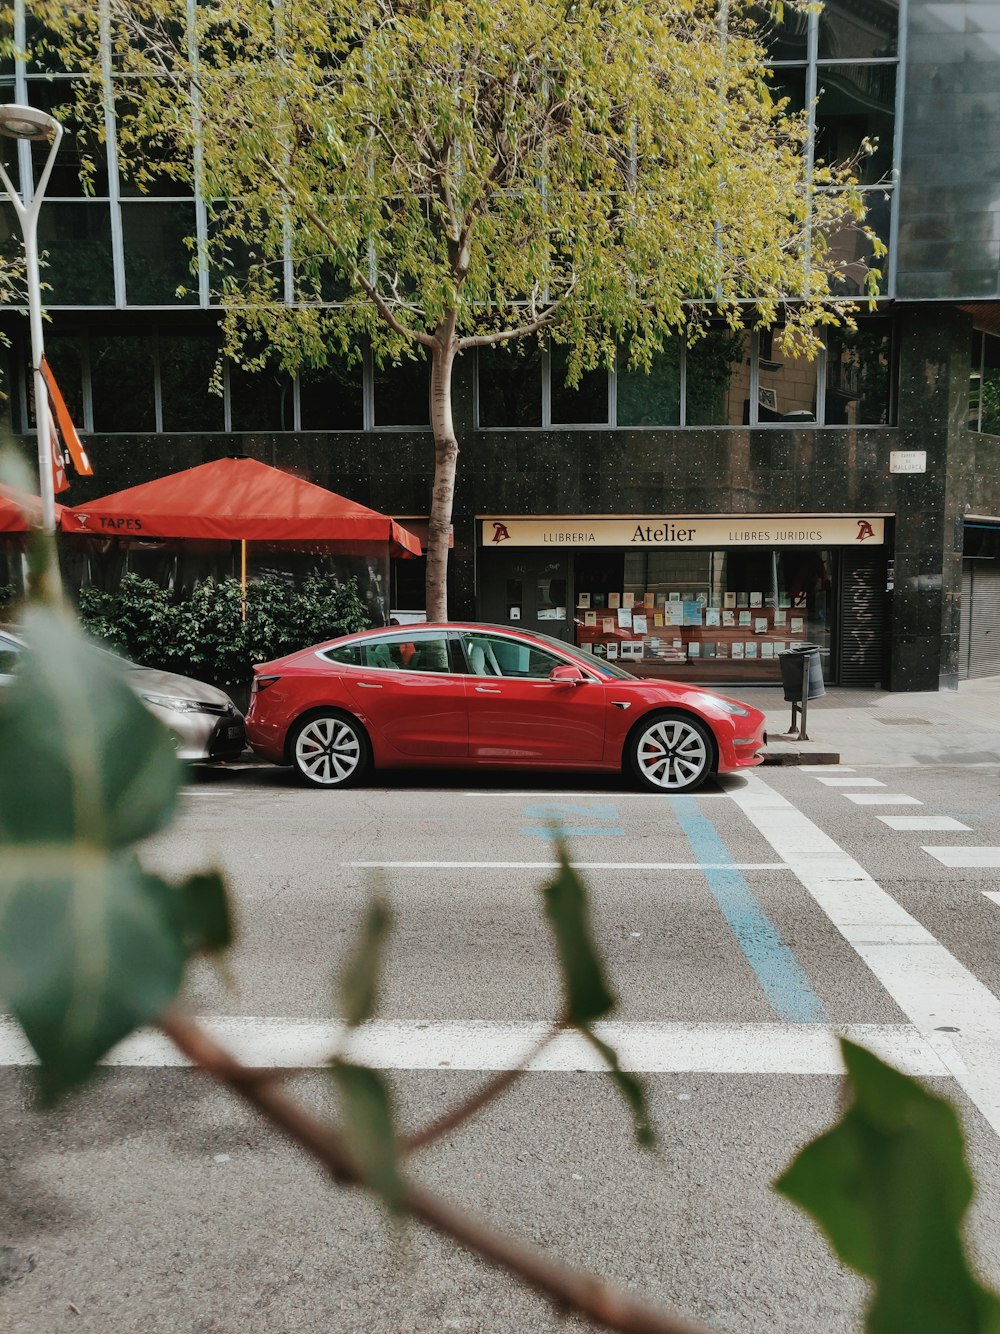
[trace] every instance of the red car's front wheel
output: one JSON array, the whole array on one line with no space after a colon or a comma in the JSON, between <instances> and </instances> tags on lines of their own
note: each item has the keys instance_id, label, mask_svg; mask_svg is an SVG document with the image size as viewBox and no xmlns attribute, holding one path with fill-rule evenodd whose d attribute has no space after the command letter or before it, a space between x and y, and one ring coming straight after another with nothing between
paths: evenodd
<instances>
[{"instance_id":1,"label":"red car's front wheel","mask_svg":"<svg viewBox=\"0 0 1000 1334\"><path fill-rule=\"evenodd\" d=\"M714 745L708 729L691 715L678 712L657 714L640 724L628 739L625 757L630 768L643 787L662 792L689 792L700 788L713 769Z\"/></svg>"},{"instance_id":2,"label":"red car's front wheel","mask_svg":"<svg viewBox=\"0 0 1000 1334\"><path fill-rule=\"evenodd\" d=\"M346 714L330 711L311 715L297 726L290 747L292 762L299 776L309 784L326 788L343 787L359 780L371 766L370 745L362 727Z\"/></svg>"}]
</instances>

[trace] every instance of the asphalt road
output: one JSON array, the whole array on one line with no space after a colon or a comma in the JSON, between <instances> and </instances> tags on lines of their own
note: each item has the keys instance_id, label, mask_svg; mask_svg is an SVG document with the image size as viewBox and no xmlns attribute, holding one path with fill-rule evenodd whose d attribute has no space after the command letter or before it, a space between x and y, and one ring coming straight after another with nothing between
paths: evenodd
<instances>
[{"instance_id":1,"label":"asphalt road","mask_svg":"<svg viewBox=\"0 0 1000 1334\"><path fill-rule=\"evenodd\" d=\"M839 1267L812 1226L768 1188L794 1151L837 1115L839 1089L827 1035L845 1029L922 1074L961 1107L979 1187L969 1234L984 1275L1000 1286L1000 1004L1000 903L999 767L763 769L684 799L641 794L614 780L401 776L343 794L304 791L278 770L200 771L186 790L180 821L146 848L147 861L172 875L215 862L229 875L240 930L228 984L206 966L191 975L188 1000L265 1061L288 1042L317 1043L336 1009L332 984L375 883L390 897L396 922L370 1059L388 1068L404 1127L414 1128L469 1091L559 1009L559 987L538 894L553 854L550 825L558 821L592 891L595 927L621 1000L614 1035L646 1076L663 1146L656 1157L638 1150L610 1081L570 1052L526 1076L502 1100L418 1161L421 1180L514 1234L720 1331L767 1333L858 1330L865 1287ZM154 1048L143 1066L116 1066L54 1114L32 1110L26 1071L0 1067L0 1330L14 1334L318 1331L523 1334L583 1328L486 1266L415 1226L395 1233L369 1200L328 1186L311 1164L199 1075L163 1065ZM291 1082L312 1105L332 1105L322 1073L313 1070ZM967 828L897 828L901 819Z\"/></svg>"}]
</instances>

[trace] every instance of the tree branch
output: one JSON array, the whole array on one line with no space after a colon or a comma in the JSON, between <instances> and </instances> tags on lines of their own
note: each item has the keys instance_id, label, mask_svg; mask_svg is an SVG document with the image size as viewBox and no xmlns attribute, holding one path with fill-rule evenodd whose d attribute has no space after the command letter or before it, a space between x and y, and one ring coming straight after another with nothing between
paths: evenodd
<instances>
[{"instance_id":1,"label":"tree branch","mask_svg":"<svg viewBox=\"0 0 1000 1334\"><path fill-rule=\"evenodd\" d=\"M403 324L397 319L390 305L360 269L353 265L351 272L352 278L373 303L383 319L395 333L432 349L437 345L432 335L420 330L414 330ZM268 158L262 157L262 163L286 194L301 207L313 224L336 249L339 245L331 230L312 204L298 196L280 172Z\"/></svg>"},{"instance_id":2,"label":"tree branch","mask_svg":"<svg viewBox=\"0 0 1000 1334\"><path fill-rule=\"evenodd\" d=\"M704 1327L674 1318L613 1289L594 1276L558 1264L457 1209L417 1184L405 1183L400 1209L469 1249L488 1262L506 1270L559 1305L621 1334L708 1334ZM268 1081L247 1079L245 1068L188 1016L171 1011L158 1021L161 1029L193 1064L223 1083L313 1157L340 1184L360 1184L360 1173L338 1132Z\"/></svg>"},{"instance_id":3,"label":"tree branch","mask_svg":"<svg viewBox=\"0 0 1000 1334\"><path fill-rule=\"evenodd\" d=\"M503 1071L483 1085L479 1090L418 1132L402 1142L401 1148L405 1152L419 1151L454 1131L500 1095L521 1076L541 1053L566 1027L566 1020L560 1020L527 1052L519 1063L511 1069Z\"/></svg>"}]
</instances>

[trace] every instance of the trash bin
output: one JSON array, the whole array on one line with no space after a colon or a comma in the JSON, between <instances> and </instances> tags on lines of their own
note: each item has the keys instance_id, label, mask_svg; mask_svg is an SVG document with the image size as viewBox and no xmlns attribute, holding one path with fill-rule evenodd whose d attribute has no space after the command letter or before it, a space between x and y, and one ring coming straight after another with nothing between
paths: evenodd
<instances>
[{"instance_id":1,"label":"trash bin","mask_svg":"<svg viewBox=\"0 0 1000 1334\"><path fill-rule=\"evenodd\" d=\"M803 696L803 687L807 684L808 692L806 698L812 700L825 695L820 648L814 645L802 644L777 655L781 674L784 700L794 703L801 703Z\"/></svg>"}]
</instances>

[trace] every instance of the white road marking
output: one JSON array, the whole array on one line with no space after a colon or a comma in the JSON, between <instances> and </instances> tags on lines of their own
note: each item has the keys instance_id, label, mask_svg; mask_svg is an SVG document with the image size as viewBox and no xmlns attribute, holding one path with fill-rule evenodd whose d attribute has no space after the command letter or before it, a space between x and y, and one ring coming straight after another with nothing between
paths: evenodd
<instances>
[{"instance_id":1,"label":"white road marking","mask_svg":"<svg viewBox=\"0 0 1000 1334\"><path fill-rule=\"evenodd\" d=\"M559 868L558 861L349 861L340 863L342 867L369 869L499 869L522 870L551 870ZM767 863L733 863L707 864L699 862L674 863L658 862L586 862L574 861L569 864L578 870L628 870L632 871L725 869L730 870L788 870L788 866L783 862Z\"/></svg>"},{"instance_id":2,"label":"white road marking","mask_svg":"<svg viewBox=\"0 0 1000 1334\"><path fill-rule=\"evenodd\" d=\"M860 805L923 805L921 801L911 796L903 794L869 793L862 793L844 792L843 795L849 800Z\"/></svg>"},{"instance_id":3,"label":"white road marking","mask_svg":"<svg viewBox=\"0 0 1000 1334\"><path fill-rule=\"evenodd\" d=\"M747 776L745 786L728 794L778 854L784 857L801 883L938 1055L996 1133L1000 1134L1000 1001L830 837L755 774Z\"/></svg>"},{"instance_id":4,"label":"white road marking","mask_svg":"<svg viewBox=\"0 0 1000 1334\"><path fill-rule=\"evenodd\" d=\"M877 816L879 820L894 830L927 831L969 831L970 827L951 817L945 816Z\"/></svg>"},{"instance_id":5,"label":"white road marking","mask_svg":"<svg viewBox=\"0 0 1000 1334\"><path fill-rule=\"evenodd\" d=\"M922 849L948 868L983 868L1000 869L1000 847L978 846L924 846Z\"/></svg>"},{"instance_id":6,"label":"white road marking","mask_svg":"<svg viewBox=\"0 0 1000 1334\"><path fill-rule=\"evenodd\" d=\"M931 1045L911 1025L829 1025L790 1023L728 1024L607 1022L594 1025L599 1036L618 1050L624 1069L648 1073L791 1074L837 1075L843 1072L836 1039L839 1033L878 1052L894 1065L916 1075L947 1076L948 1071ZM352 1034L344 1049L351 1059L382 1069L495 1071L514 1068L549 1027L543 1023L495 1023L487 1021L418 1021L373 1021ZM203 1026L232 1053L248 1065L275 1069L322 1068L345 1039L345 1028L340 1022L269 1018L218 1017L202 1019ZM111 1066L149 1068L183 1067L189 1063L167 1038L153 1030L141 1030L115 1047L102 1063ZM530 1064L533 1071L602 1071L607 1068L595 1049L575 1033L564 1033ZM0 1017L0 1066L35 1065L35 1055L14 1020Z\"/></svg>"},{"instance_id":7,"label":"white road marking","mask_svg":"<svg viewBox=\"0 0 1000 1334\"><path fill-rule=\"evenodd\" d=\"M887 785L879 780L868 777L859 777L855 778L839 776L828 777L816 775L817 781L831 787L879 787L883 788Z\"/></svg>"},{"instance_id":8,"label":"white road marking","mask_svg":"<svg viewBox=\"0 0 1000 1334\"><path fill-rule=\"evenodd\" d=\"M824 773L832 775L839 774L852 773L856 771L852 766L836 765L803 765L798 767L801 772L810 773Z\"/></svg>"},{"instance_id":9,"label":"white road marking","mask_svg":"<svg viewBox=\"0 0 1000 1334\"><path fill-rule=\"evenodd\" d=\"M1000 903L1000 891L982 891L983 895L999 905Z\"/></svg>"}]
</instances>

